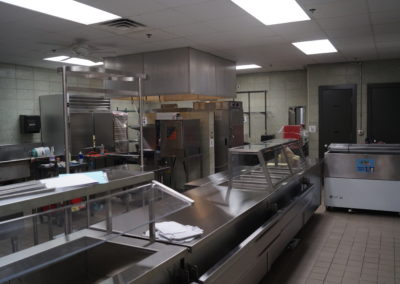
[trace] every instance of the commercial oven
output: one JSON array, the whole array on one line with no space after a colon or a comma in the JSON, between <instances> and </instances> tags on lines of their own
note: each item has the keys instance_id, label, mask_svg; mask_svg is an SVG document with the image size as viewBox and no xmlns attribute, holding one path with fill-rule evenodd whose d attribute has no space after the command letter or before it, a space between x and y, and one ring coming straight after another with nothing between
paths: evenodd
<instances>
[{"instance_id":1,"label":"commercial oven","mask_svg":"<svg viewBox=\"0 0 400 284\"><path fill-rule=\"evenodd\" d=\"M215 120L214 131L215 129L215 171L218 172L223 171L227 169L228 151L229 148L240 146L244 144L244 120L242 102L236 101L216 101L214 102L194 102L193 107L196 111L213 111Z\"/></svg>"}]
</instances>

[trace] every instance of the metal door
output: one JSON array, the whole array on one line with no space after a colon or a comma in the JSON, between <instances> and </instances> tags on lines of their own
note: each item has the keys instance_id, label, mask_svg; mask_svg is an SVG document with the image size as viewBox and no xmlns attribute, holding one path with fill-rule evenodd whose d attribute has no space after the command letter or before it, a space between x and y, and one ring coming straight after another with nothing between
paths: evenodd
<instances>
[{"instance_id":1,"label":"metal door","mask_svg":"<svg viewBox=\"0 0 400 284\"><path fill-rule=\"evenodd\" d=\"M356 143L356 85L341 85L337 86L320 86L319 89L319 157L322 158L330 143Z\"/></svg>"},{"instance_id":2,"label":"metal door","mask_svg":"<svg viewBox=\"0 0 400 284\"><path fill-rule=\"evenodd\" d=\"M71 150L71 154L76 155L84 148L89 147L93 145L92 134L94 130L93 119L92 113L71 113L70 118L70 128Z\"/></svg>"},{"instance_id":3,"label":"metal door","mask_svg":"<svg viewBox=\"0 0 400 284\"><path fill-rule=\"evenodd\" d=\"M94 118L94 134L96 137L96 145L100 145L103 144L108 151L114 151L114 147L113 126L113 117L112 113L95 113L93 114Z\"/></svg>"},{"instance_id":4,"label":"metal door","mask_svg":"<svg viewBox=\"0 0 400 284\"><path fill-rule=\"evenodd\" d=\"M388 83L384 84L372 84L368 85L368 113L367 117L368 121L368 137L373 139L387 143L400 143L400 132L397 130L400 123L400 117L398 111L398 107L400 104L400 83Z\"/></svg>"}]
</instances>

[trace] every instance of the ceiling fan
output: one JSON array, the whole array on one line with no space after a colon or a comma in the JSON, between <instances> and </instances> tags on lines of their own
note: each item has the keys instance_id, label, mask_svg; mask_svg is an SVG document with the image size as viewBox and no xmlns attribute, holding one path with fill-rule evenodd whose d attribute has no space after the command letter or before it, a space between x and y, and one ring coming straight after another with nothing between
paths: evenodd
<instances>
[{"instance_id":1,"label":"ceiling fan","mask_svg":"<svg viewBox=\"0 0 400 284\"><path fill-rule=\"evenodd\" d=\"M42 44L55 46L56 45L60 46L50 50L47 54L45 60L66 63L82 65L93 66L98 65L102 65L103 57L108 56L115 54L115 50L106 50L107 46L105 47L96 47L87 43L87 41L82 39L78 39L72 44L66 46L62 44L46 43L42 43Z\"/></svg>"}]
</instances>

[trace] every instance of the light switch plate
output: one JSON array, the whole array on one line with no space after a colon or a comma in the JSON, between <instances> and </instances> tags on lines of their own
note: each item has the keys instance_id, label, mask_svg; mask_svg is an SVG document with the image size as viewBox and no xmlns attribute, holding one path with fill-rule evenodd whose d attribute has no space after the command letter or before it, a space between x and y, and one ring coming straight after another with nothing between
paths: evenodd
<instances>
[{"instance_id":1,"label":"light switch plate","mask_svg":"<svg viewBox=\"0 0 400 284\"><path fill-rule=\"evenodd\" d=\"M315 133L316 131L316 125L309 125L309 132L311 133Z\"/></svg>"}]
</instances>

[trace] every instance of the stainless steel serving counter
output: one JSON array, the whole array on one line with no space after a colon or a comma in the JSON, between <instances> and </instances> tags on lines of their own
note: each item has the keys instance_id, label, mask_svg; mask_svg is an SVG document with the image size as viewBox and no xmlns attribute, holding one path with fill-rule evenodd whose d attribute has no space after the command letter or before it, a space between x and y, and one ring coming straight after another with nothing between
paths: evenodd
<instances>
[{"instance_id":1,"label":"stainless steel serving counter","mask_svg":"<svg viewBox=\"0 0 400 284\"><path fill-rule=\"evenodd\" d=\"M116 166L103 169L107 174L109 182L104 184L97 184L72 188L56 188L54 191L40 194L36 194L29 196L0 200L0 217L20 212L24 212L28 209L33 209L59 202L71 200L72 199L108 191L115 188L121 188L128 186L135 185L151 181L154 177L154 173L147 171L140 171L136 165L127 164L127 165Z\"/></svg>"},{"instance_id":2,"label":"stainless steel serving counter","mask_svg":"<svg viewBox=\"0 0 400 284\"><path fill-rule=\"evenodd\" d=\"M194 204L187 206L175 206L161 195L152 201L145 201L140 198L145 194L140 192L133 195L129 192L129 198L109 199L124 206L114 206L119 213L112 217L112 222L103 219L95 222L88 222L88 229L81 232L89 236L99 234L108 238L113 234L122 236L110 239L98 246L97 257L109 259L108 265L114 269L118 262L124 266L110 272L110 267L101 263L97 266L99 277L94 278L109 283L180 283L184 284L195 283L257 283L269 269L274 261L289 242L309 219L320 204L320 162L305 162L296 164L299 168L291 168L289 176L285 171L285 176L274 184L264 183L264 187L247 184L246 188L229 186L227 180L233 178L222 173L215 177L198 181L198 187L183 193L188 197L194 200ZM203 235L187 242L157 239L154 243L143 233L152 227L146 226L144 220L152 219L149 208L153 208L157 217L154 222L173 221L186 225L199 226L203 231ZM55 264L61 272L61 265L65 264L62 271L73 274L75 256ZM55 275L50 268L24 276L26 280L45 275ZM101 254L102 248L107 252L114 243L125 245L125 249L115 246L115 251L121 251L118 261L118 253L113 255ZM278 161L278 155L271 155L276 163L269 165L270 154L264 157L267 161L265 166L275 170L276 165L282 168L284 164ZM91 257L90 247L86 252L89 258L84 260L89 267L86 271L93 272L91 267L99 262ZM291 145L292 141L275 142L266 147L274 151L283 146ZM241 175L248 173L260 176L261 172L253 172L260 164L255 168L246 161L245 171L239 171ZM114 171L115 180L109 182L123 184L129 177L121 176L119 171ZM123 200L132 200L133 208L127 208ZM137 258L127 255L130 250L138 254ZM286 167L290 166L286 156ZM273 175L273 171L264 171ZM133 204L143 204L138 207Z\"/></svg>"},{"instance_id":3,"label":"stainless steel serving counter","mask_svg":"<svg viewBox=\"0 0 400 284\"><path fill-rule=\"evenodd\" d=\"M268 240L271 242L282 233L279 243L275 245L274 250L270 256L271 264L286 245L309 219L320 204L320 164L316 163L307 166L305 170L294 175L274 189L254 190L228 189L227 185L219 185L220 181L226 179L220 175L221 179L216 179L216 184L202 178L204 185L183 193L195 201L194 205L181 210L159 221L174 221L186 225L198 226L205 231L201 237L185 243L177 241L161 242L188 248L190 253L185 257L185 262L195 270L192 281L200 281L201 275L206 275L211 268L234 250L260 227L274 228L273 237L268 236ZM114 232L124 232L127 227L131 227L147 214L143 211L133 211L113 219ZM137 238L144 238L145 229L141 228L130 232L125 235ZM104 222L91 227L100 230L107 229ZM267 272L270 265L262 268L261 276ZM258 251L260 252L271 243L267 244ZM229 283L216 281L211 283ZM288 230L288 224L293 227ZM245 257L242 261L249 261Z\"/></svg>"}]
</instances>

